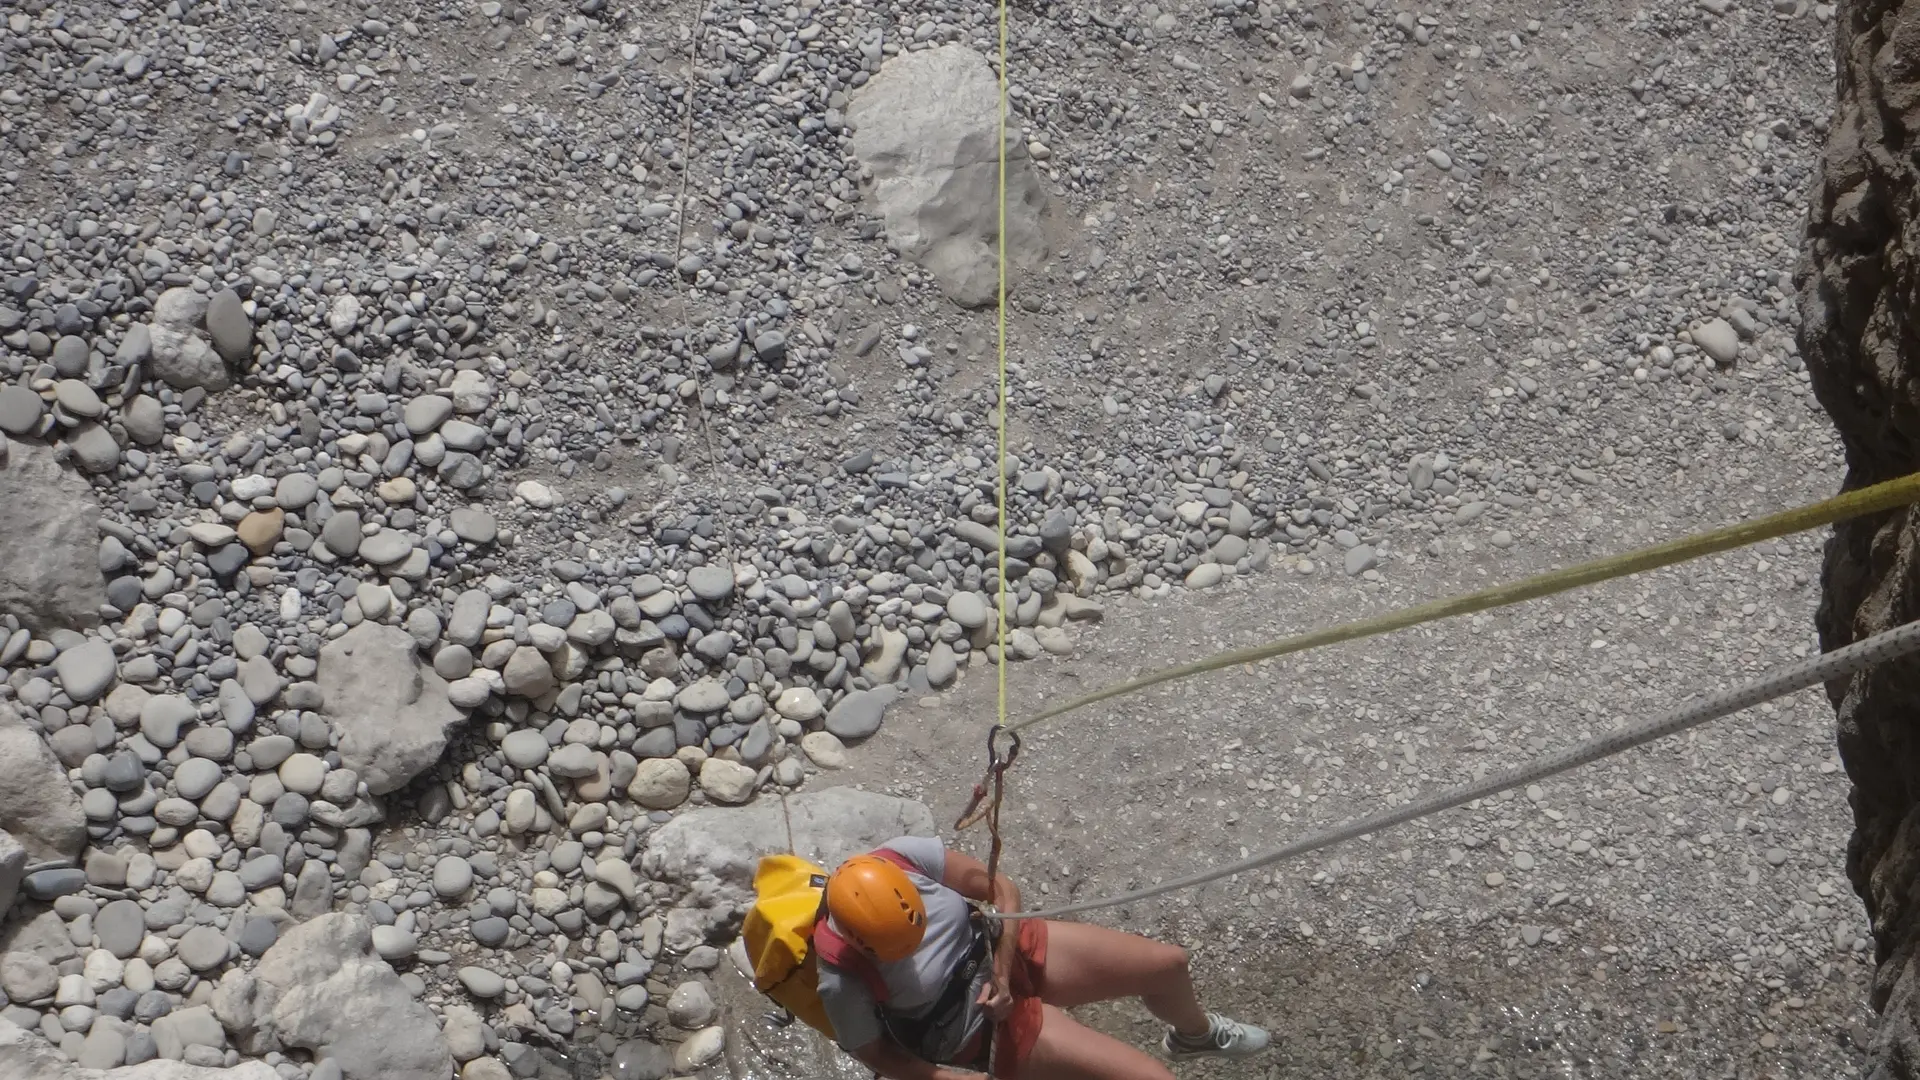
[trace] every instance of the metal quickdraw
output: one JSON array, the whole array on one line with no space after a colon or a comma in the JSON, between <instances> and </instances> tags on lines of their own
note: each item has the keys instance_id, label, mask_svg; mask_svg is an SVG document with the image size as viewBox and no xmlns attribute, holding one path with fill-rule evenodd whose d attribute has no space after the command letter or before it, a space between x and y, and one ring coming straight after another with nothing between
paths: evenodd
<instances>
[{"instance_id":1,"label":"metal quickdraw","mask_svg":"<svg viewBox=\"0 0 1920 1080\"><path fill-rule=\"evenodd\" d=\"M987 822L990 836L989 883L996 879L1002 846L999 824L999 814L1003 793L1005 772L1014 764L1022 744L1019 734L997 723L989 732L987 741L988 765L981 781L974 786L969 803L955 824L955 832L964 831L984 818ZM998 743L1002 733L1010 740L1003 754Z\"/></svg>"}]
</instances>

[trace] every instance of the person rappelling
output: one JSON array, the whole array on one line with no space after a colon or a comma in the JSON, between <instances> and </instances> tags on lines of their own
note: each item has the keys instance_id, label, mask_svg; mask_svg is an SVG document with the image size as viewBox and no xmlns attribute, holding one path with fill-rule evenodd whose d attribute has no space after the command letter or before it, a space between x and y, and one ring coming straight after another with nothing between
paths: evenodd
<instances>
[{"instance_id":1,"label":"person rappelling","mask_svg":"<svg viewBox=\"0 0 1920 1080\"><path fill-rule=\"evenodd\" d=\"M934 838L907 836L845 860L829 875L793 856L769 856L755 881L759 896L744 931L758 987L880 1075L891 1080L957 1080L983 1071L1000 1080L1171 1080L1167 1066L1143 1051L1076 1022L1066 1008L1136 996L1167 1028L1159 1046L1168 1059L1251 1056L1269 1047L1268 1032L1203 1010L1194 989L1184 948L1083 923L998 919L988 912L1018 912L1022 894L1011 879ZM803 933L812 947L793 948Z\"/></svg>"}]
</instances>

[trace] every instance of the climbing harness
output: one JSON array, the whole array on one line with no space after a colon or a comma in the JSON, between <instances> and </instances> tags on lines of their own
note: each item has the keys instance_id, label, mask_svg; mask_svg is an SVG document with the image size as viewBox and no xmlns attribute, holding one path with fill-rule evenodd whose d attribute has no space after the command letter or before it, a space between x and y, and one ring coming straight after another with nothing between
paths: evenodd
<instances>
[{"instance_id":1,"label":"climbing harness","mask_svg":"<svg viewBox=\"0 0 1920 1080\"><path fill-rule=\"evenodd\" d=\"M966 955L935 1002L917 1017L909 1017L883 1010L881 1017L882 1025L895 1042L923 1060L940 1062L940 1044L946 1033L961 1020L985 981L991 977L992 949L992 930L989 919L976 907L968 914L971 943ZM990 1056L993 1024L984 1025L983 1046Z\"/></svg>"},{"instance_id":2,"label":"climbing harness","mask_svg":"<svg viewBox=\"0 0 1920 1080\"><path fill-rule=\"evenodd\" d=\"M1001 919L1048 919L1127 904L1206 884L1383 830L1549 777L1779 697L1856 673L1888 660L1920 651L1920 621L1915 621L1799 662L1768 675L1656 717L1603 734L1489 778L1445 790L1396 808L1364 816L1224 866L1114 896L1072 903L1043 911L1001 914Z\"/></svg>"}]
</instances>

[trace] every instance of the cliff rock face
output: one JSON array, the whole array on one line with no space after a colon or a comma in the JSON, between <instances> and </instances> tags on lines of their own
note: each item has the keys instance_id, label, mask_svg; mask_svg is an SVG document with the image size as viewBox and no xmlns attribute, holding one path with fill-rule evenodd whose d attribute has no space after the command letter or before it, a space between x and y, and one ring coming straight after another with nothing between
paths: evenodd
<instances>
[{"instance_id":1,"label":"cliff rock face","mask_svg":"<svg viewBox=\"0 0 1920 1080\"><path fill-rule=\"evenodd\" d=\"M1920 187L1913 146L1920 137L1920 0L1841 0L1836 19L1837 101L1821 165L1812 182L1807 237L1796 278L1803 321L1799 342L1819 399L1838 427L1846 449L1849 489L1920 470L1920 239ZM1914 958L1920 943L1920 665L1908 660L1828 688L1838 715L1838 745L1851 778L1855 828L1848 850L1848 873L1871 918L1879 962L1871 998L1884 1020L1869 1052L1866 1075L1877 1080L1920 1079L1920 978ZM1829 649L1920 616L1920 513L1911 508L1840 525L1827 546L1818 625L1824 647Z\"/></svg>"}]
</instances>

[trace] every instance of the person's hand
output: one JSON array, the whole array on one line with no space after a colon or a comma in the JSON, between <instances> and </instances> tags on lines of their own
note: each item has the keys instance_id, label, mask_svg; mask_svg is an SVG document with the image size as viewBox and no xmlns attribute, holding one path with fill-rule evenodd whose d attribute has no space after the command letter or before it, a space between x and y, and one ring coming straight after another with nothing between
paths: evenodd
<instances>
[{"instance_id":1,"label":"person's hand","mask_svg":"<svg viewBox=\"0 0 1920 1080\"><path fill-rule=\"evenodd\" d=\"M996 974L981 989L977 1002L993 1021L997 1023L1005 1020L1012 1010L1014 1003L1014 999L1005 980Z\"/></svg>"}]
</instances>

